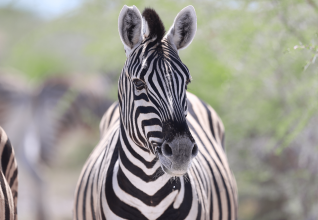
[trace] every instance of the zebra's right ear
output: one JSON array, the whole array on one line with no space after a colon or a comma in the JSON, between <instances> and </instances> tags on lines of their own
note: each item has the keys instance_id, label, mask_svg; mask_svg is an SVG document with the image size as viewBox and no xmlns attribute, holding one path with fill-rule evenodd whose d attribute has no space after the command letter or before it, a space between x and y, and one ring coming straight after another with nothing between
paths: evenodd
<instances>
[{"instance_id":1,"label":"zebra's right ear","mask_svg":"<svg viewBox=\"0 0 318 220\"><path fill-rule=\"evenodd\" d=\"M125 49L126 54L127 58L128 56L132 50L134 48L141 43L142 38L141 33L142 23L142 19L141 14L137 7L135 6L128 7L127 5L124 5L119 15L118 22L118 29L120 37Z\"/></svg>"},{"instance_id":2,"label":"zebra's right ear","mask_svg":"<svg viewBox=\"0 0 318 220\"><path fill-rule=\"evenodd\" d=\"M165 37L167 38L169 42L173 44L176 48L178 50L185 49L192 41L195 35L197 27L197 19L195 10L193 6L189 5L180 11L176 17L173 24L168 32Z\"/></svg>"}]
</instances>

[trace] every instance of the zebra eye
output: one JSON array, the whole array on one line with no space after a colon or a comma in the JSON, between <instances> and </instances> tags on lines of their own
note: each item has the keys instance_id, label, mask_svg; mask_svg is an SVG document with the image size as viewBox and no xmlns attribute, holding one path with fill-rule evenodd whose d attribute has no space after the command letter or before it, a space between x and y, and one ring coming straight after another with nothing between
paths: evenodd
<instances>
[{"instance_id":1,"label":"zebra eye","mask_svg":"<svg viewBox=\"0 0 318 220\"><path fill-rule=\"evenodd\" d=\"M140 90L144 89L145 87L145 83L142 81L137 79L136 78L133 82L137 89Z\"/></svg>"}]
</instances>

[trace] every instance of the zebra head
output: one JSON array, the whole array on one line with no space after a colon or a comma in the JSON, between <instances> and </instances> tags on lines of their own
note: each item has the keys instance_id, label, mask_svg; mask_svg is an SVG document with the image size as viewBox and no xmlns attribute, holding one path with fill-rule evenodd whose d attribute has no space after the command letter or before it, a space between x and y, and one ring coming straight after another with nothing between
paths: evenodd
<instances>
[{"instance_id":1,"label":"zebra head","mask_svg":"<svg viewBox=\"0 0 318 220\"><path fill-rule=\"evenodd\" d=\"M172 26L166 35L163 24L156 12L152 9L146 8L142 14L139 11L135 6L129 7L125 5L121 11L119 17L119 34L124 47L127 58L119 80L119 88L118 95L120 108L121 122L127 134L136 145L153 154L157 154L163 170L167 173L173 176L180 176L186 173L191 163L191 160L198 154L198 148L191 134L186 120L187 112L187 105L186 88L191 79L188 68L183 64L178 55L178 51L187 47L193 39L196 31L196 16L194 8L191 6L184 8L176 17Z\"/></svg>"}]
</instances>

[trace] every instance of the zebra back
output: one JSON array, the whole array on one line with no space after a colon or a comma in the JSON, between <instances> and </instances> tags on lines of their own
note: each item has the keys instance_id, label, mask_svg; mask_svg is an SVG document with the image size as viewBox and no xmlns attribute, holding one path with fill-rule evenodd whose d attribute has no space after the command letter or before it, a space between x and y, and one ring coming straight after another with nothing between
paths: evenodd
<instances>
[{"instance_id":1,"label":"zebra back","mask_svg":"<svg viewBox=\"0 0 318 220\"><path fill-rule=\"evenodd\" d=\"M4 130L0 126L0 168L1 166L0 173L0 220L12 220L17 219L17 206L18 184L18 180L17 176L18 172L17 165L13 148Z\"/></svg>"}]
</instances>

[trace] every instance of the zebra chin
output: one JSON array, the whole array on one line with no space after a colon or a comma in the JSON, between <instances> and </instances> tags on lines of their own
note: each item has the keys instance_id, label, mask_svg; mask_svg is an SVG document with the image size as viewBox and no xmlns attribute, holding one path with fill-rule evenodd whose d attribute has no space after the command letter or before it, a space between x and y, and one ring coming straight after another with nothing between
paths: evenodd
<instances>
[{"instance_id":1,"label":"zebra chin","mask_svg":"<svg viewBox=\"0 0 318 220\"><path fill-rule=\"evenodd\" d=\"M171 142L166 141L159 147L157 147L157 155L158 155L162 170L166 173L172 176L182 176L186 174L191 165L192 160L198 153L198 148L195 142L194 144L189 137L185 135L186 136L181 136L174 138Z\"/></svg>"},{"instance_id":2,"label":"zebra chin","mask_svg":"<svg viewBox=\"0 0 318 220\"><path fill-rule=\"evenodd\" d=\"M161 167L163 171L171 176L180 177L186 174L191 164L191 162L190 162L187 168L185 169L187 170L174 170L166 168L165 165L162 164Z\"/></svg>"}]
</instances>

